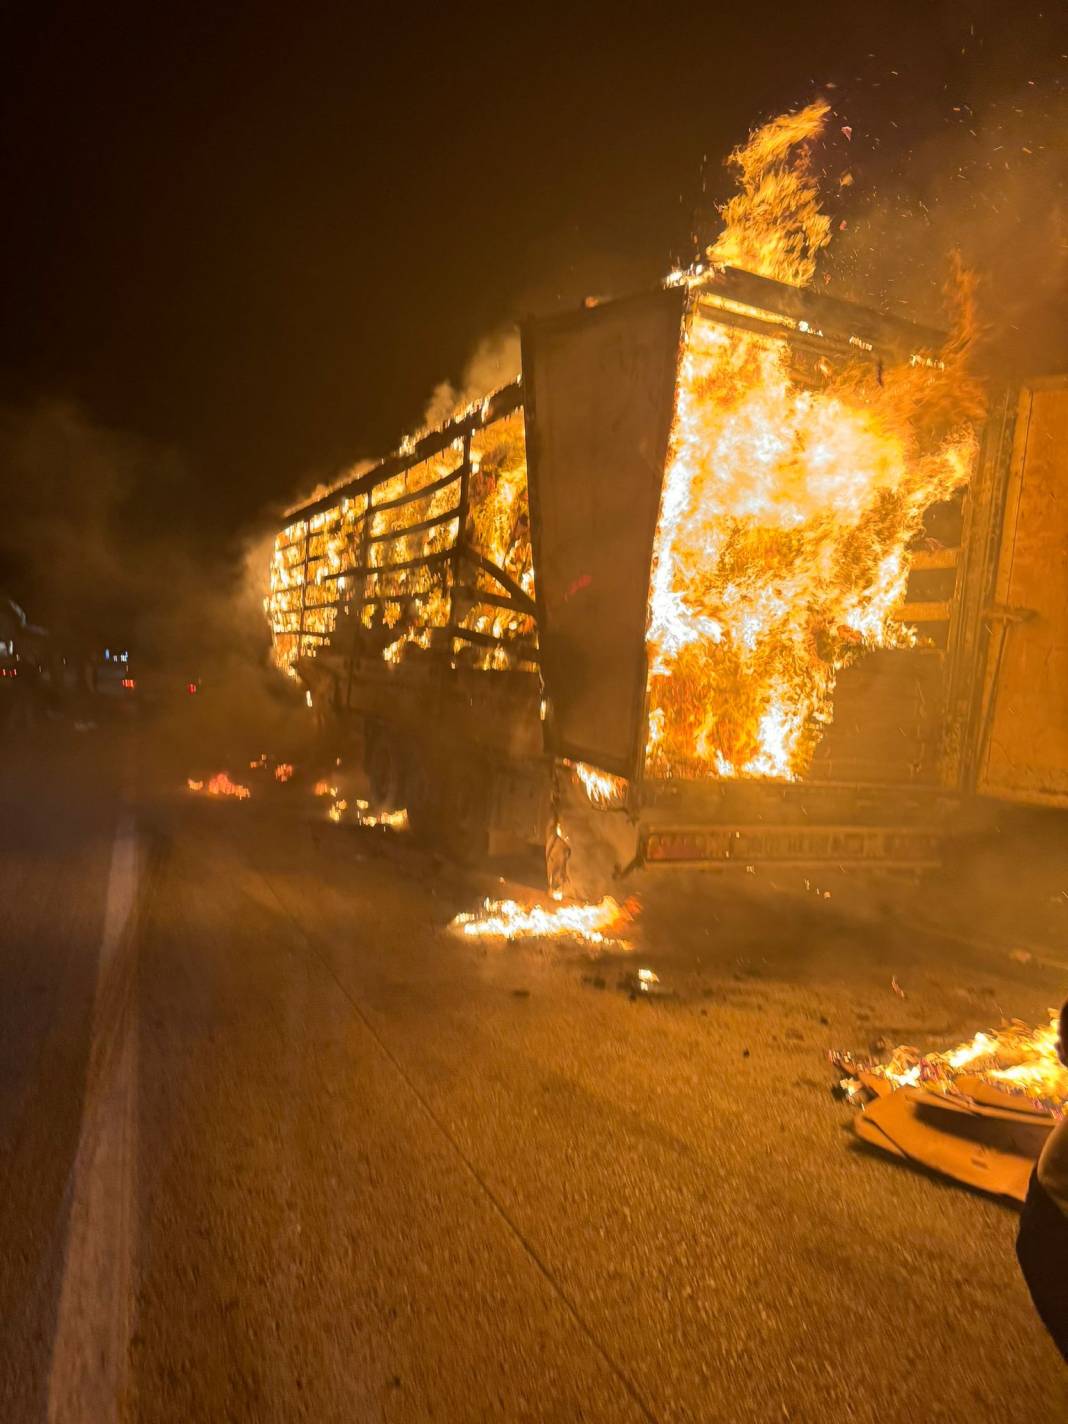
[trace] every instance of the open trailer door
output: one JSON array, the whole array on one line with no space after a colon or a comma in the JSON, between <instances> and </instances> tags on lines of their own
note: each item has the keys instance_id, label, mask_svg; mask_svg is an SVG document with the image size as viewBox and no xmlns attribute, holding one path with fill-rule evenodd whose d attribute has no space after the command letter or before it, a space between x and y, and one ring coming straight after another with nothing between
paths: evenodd
<instances>
[{"instance_id":1,"label":"open trailer door","mask_svg":"<svg viewBox=\"0 0 1068 1424\"><path fill-rule=\"evenodd\" d=\"M650 565L672 417L685 291L666 289L527 324L523 331L523 377L536 596L542 671L549 702L545 744L554 755L588 762L629 779L638 772L644 739L645 639Z\"/></svg>"},{"instance_id":2,"label":"open trailer door","mask_svg":"<svg viewBox=\"0 0 1068 1424\"><path fill-rule=\"evenodd\" d=\"M1068 376L1034 382L1020 392L993 602L985 615L990 629L979 734L977 791L995 798L1034 804L1068 805Z\"/></svg>"}]
</instances>

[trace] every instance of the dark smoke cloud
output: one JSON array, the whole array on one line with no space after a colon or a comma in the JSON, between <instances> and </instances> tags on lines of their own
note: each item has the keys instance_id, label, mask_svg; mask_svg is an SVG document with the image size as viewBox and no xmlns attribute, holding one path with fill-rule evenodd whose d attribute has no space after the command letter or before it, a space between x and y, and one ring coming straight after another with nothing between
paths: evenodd
<instances>
[{"instance_id":1,"label":"dark smoke cloud","mask_svg":"<svg viewBox=\"0 0 1068 1424\"><path fill-rule=\"evenodd\" d=\"M181 517L181 493L187 471L177 454L134 436L97 425L77 405L44 400L28 409L4 411L0 418L0 465L5 493L4 519L0 524L0 588L23 604L31 620L88 650L106 642L131 644L145 657L186 661L219 655L236 640L261 651L264 640L262 612L246 578L237 546L221 554L215 541L199 547L196 527Z\"/></svg>"}]
</instances>

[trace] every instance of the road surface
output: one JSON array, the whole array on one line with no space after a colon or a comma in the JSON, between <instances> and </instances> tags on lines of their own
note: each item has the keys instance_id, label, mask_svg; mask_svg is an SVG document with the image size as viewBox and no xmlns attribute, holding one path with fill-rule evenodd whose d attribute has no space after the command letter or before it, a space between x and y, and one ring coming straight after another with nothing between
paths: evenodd
<instances>
[{"instance_id":1,"label":"road surface","mask_svg":"<svg viewBox=\"0 0 1068 1424\"><path fill-rule=\"evenodd\" d=\"M84 734L49 728L6 750L0 776L0 1419L7 1421L568 1421L861 1421L865 1424L1068 1418L1068 1375L1034 1316L1013 1259L1014 1211L858 1148L830 1087L825 1048L874 1040L952 1042L1006 1013L1035 1016L1065 988L1056 970L954 945L900 921L851 921L821 896L801 905L706 892L652 894L629 959L556 944L478 945L446 930L484 887L386 831L330 826L300 773L284 788L253 772L251 800L224 803L189 794L149 729L105 728ZM635 1000L619 986L636 963L655 968L668 995Z\"/></svg>"}]
</instances>

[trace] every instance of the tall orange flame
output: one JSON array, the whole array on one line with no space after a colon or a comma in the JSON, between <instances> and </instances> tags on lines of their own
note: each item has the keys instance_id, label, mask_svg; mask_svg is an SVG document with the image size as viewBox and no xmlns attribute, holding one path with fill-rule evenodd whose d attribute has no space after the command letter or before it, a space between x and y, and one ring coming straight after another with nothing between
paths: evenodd
<instances>
[{"instance_id":1,"label":"tall orange flame","mask_svg":"<svg viewBox=\"0 0 1068 1424\"><path fill-rule=\"evenodd\" d=\"M828 721L837 672L866 648L909 646L916 634L893 616L904 597L909 568L908 547L930 503L949 497L968 477L977 442L968 418L978 406L976 388L964 375L965 337L952 341L942 361L906 362L888 372L867 363L801 367L782 327L763 334L722 323L697 301L685 332L672 445L663 488L650 594L649 767L655 775L795 777L803 773ZM722 209L727 227L708 253L786 282L808 282L829 232L810 173L810 142L821 132L828 110L821 102L768 124L731 158L741 177L741 192Z\"/></svg>"}]
</instances>

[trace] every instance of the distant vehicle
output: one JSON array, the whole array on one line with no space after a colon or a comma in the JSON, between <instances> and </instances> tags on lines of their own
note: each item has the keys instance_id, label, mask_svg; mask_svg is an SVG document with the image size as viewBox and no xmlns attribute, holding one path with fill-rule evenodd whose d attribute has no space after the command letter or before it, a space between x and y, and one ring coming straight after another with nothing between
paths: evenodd
<instances>
[{"instance_id":1,"label":"distant vehicle","mask_svg":"<svg viewBox=\"0 0 1068 1424\"><path fill-rule=\"evenodd\" d=\"M128 651L106 648L99 658L94 661L91 670L91 687L97 697L111 700L125 708L133 711L138 690L138 680L131 666Z\"/></svg>"}]
</instances>

